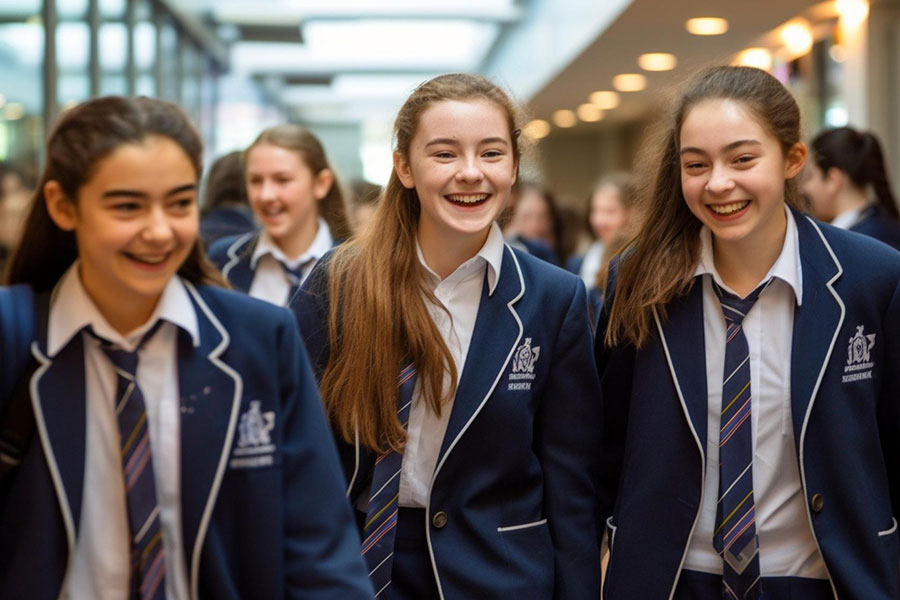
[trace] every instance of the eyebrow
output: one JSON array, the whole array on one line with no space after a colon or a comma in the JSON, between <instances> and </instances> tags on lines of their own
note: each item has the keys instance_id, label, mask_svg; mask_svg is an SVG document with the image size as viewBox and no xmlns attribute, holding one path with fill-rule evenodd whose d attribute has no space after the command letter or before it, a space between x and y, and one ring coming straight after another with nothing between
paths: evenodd
<instances>
[{"instance_id":1,"label":"eyebrow","mask_svg":"<svg viewBox=\"0 0 900 600\"><path fill-rule=\"evenodd\" d=\"M435 145L458 145L460 141L452 138L436 138L424 144L426 148ZM501 144L508 145L509 143L504 137L490 137L484 139L479 142L479 145L492 144Z\"/></svg>"},{"instance_id":2,"label":"eyebrow","mask_svg":"<svg viewBox=\"0 0 900 600\"><path fill-rule=\"evenodd\" d=\"M111 189L113 190L108 190L102 194L102 198L120 197L141 198L145 198L149 195L144 192L136 190L124 189ZM174 188L165 194L168 197L195 190L196 188L196 184L186 184Z\"/></svg>"},{"instance_id":3,"label":"eyebrow","mask_svg":"<svg viewBox=\"0 0 900 600\"><path fill-rule=\"evenodd\" d=\"M754 139L745 139L736 141L728 144L721 149L725 152L730 151L744 145L753 145L760 146L763 144L759 141ZM683 155L687 153L692 153L707 154L704 150L694 147L685 147L680 150L680 155Z\"/></svg>"}]
</instances>

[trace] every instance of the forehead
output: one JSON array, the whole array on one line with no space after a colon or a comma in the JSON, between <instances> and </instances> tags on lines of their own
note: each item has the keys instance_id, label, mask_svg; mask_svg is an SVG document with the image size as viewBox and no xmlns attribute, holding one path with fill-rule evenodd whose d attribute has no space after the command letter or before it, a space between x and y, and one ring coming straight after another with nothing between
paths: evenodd
<instances>
[{"instance_id":1,"label":"forehead","mask_svg":"<svg viewBox=\"0 0 900 600\"><path fill-rule=\"evenodd\" d=\"M293 169L306 166L301 153L295 150L272 144L264 143L253 147L247 152L246 161L246 170L281 169Z\"/></svg>"},{"instance_id":2,"label":"forehead","mask_svg":"<svg viewBox=\"0 0 900 600\"><path fill-rule=\"evenodd\" d=\"M163 187L176 180L179 185L195 182L197 175L193 163L185 151L174 141L166 137L154 136L137 143L128 143L121 145L96 163L93 173L86 185L94 184L107 187L144 187L148 188Z\"/></svg>"},{"instance_id":3,"label":"forehead","mask_svg":"<svg viewBox=\"0 0 900 600\"><path fill-rule=\"evenodd\" d=\"M680 132L680 145L694 147L710 151L718 150L737 140L755 140L764 144L768 142L777 144L777 140L760 123L759 118L742 103L728 99L710 99L702 101L691 107L685 115Z\"/></svg>"},{"instance_id":4,"label":"forehead","mask_svg":"<svg viewBox=\"0 0 900 600\"><path fill-rule=\"evenodd\" d=\"M509 142L510 138L509 127L504 109L495 103L484 99L471 99L467 100L443 100L432 104L420 114L416 132L413 138L413 144L423 145L436 138L445 138L461 142L477 142L488 137L499 137Z\"/></svg>"}]
</instances>

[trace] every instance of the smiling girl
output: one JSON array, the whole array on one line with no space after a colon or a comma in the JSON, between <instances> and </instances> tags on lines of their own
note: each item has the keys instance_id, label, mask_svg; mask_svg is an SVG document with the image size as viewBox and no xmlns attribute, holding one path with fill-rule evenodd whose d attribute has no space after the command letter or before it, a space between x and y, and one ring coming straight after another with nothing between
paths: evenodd
<instances>
[{"instance_id":1,"label":"smiling girl","mask_svg":"<svg viewBox=\"0 0 900 600\"><path fill-rule=\"evenodd\" d=\"M900 356L900 255L879 243L818 223L800 212L796 180L807 156L799 134L800 112L791 94L767 72L745 67L715 67L704 72L685 89L667 129L641 232L612 272L598 331L596 352L603 390L603 446L598 515L607 521L611 551L604 596L608 600L643 598L707 599L736 598L885 600L900 595L897 564L900 559L896 515L900 514L900 381L896 369Z\"/></svg>"},{"instance_id":2,"label":"smiling girl","mask_svg":"<svg viewBox=\"0 0 900 600\"><path fill-rule=\"evenodd\" d=\"M596 598L599 592L599 558L594 517L593 466L596 450L598 381L590 356L590 332L584 287L578 278L506 245L495 220L507 201L517 176L520 154L514 107L502 90L481 77L459 74L439 76L417 87L400 110L395 125L394 169L373 220L358 239L351 240L318 266L301 292L296 312L321 385L324 403L341 446L349 495L355 507L376 596L395 600L445 598Z\"/></svg>"},{"instance_id":3,"label":"smiling girl","mask_svg":"<svg viewBox=\"0 0 900 600\"><path fill-rule=\"evenodd\" d=\"M233 287L250 295L283 306L288 305L319 258L350 233L341 192L320 141L307 129L298 125L289 124L272 127L262 132L244 154L247 191L251 207L262 228L261 232L224 238L211 246L209 254Z\"/></svg>"},{"instance_id":4,"label":"smiling girl","mask_svg":"<svg viewBox=\"0 0 900 600\"><path fill-rule=\"evenodd\" d=\"M101 98L66 111L47 142L46 166L8 276L9 288L0 288L0 353L6 361L0 379L0 413L4 458L21 459L17 469L0 490L0 597L124 599L273 598L300 595L324 599L371 598L348 505L342 497L338 462L294 319L289 312L220 288L221 279L198 250L197 184L201 165L201 139L175 105L145 98ZM8 413L24 409L31 420L10 433ZM35 338L13 343L39 314ZM30 351L36 371L26 382L23 366Z\"/></svg>"}]
</instances>

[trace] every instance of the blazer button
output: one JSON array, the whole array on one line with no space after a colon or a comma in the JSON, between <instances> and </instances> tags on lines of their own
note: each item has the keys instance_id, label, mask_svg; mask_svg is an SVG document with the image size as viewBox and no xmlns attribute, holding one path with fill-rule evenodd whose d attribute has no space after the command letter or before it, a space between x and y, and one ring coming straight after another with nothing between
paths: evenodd
<instances>
[{"instance_id":1,"label":"blazer button","mask_svg":"<svg viewBox=\"0 0 900 600\"><path fill-rule=\"evenodd\" d=\"M435 528L440 529L446 526L448 519L447 515L444 511L440 511L433 515L432 523Z\"/></svg>"},{"instance_id":2,"label":"blazer button","mask_svg":"<svg viewBox=\"0 0 900 600\"><path fill-rule=\"evenodd\" d=\"M811 496L810 503L810 507L813 512L818 513L822 511L824 507L824 498L821 494L817 493Z\"/></svg>"}]
</instances>

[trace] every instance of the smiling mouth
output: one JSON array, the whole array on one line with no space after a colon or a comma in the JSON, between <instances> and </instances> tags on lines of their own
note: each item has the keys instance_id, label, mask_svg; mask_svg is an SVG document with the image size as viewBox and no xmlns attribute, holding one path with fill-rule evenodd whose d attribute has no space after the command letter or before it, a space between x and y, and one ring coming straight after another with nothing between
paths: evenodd
<instances>
[{"instance_id":1,"label":"smiling mouth","mask_svg":"<svg viewBox=\"0 0 900 600\"><path fill-rule=\"evenodd\" d=\"M461 205L468 206L475 206L484 203L491 195L483 192L482 194L452 194L445 196L450 202Z\"/></svg>"},{"instance_id":2,"label":"smiling mouth","mask_svg":"<svg viewBox=\"0 0 900 600\"><path fill-rule=\"evenodd\" d=\"M749 205L750 201L745 201L735 202L726 204L708 205L708 208L718 215L723 216L729 216L738 213Z\"/></svg>"},{"instance_id":3,"label":"smiling mouth","mask_svg":"<svg viewBox=\"0 0 900 600\"><path fill-rule=\"evenodd\" d=\"M267 207L260 210L262 214L267 217L273 217L282 214L285 210L283 206L273 206L271 207Z\"/></svg>"},{"instance_id":4,"label":"smiling mouth","mask_svg":"<svg viewBox=\"0 0 900 600\"><path fill-rule=\"evenodd\" d=\"M142 264L150 266L157 266L165 262L170 257L171 253L146 255L139 255L125 252L125 254L129 259Z\"/></svg>"}]
</instances>

